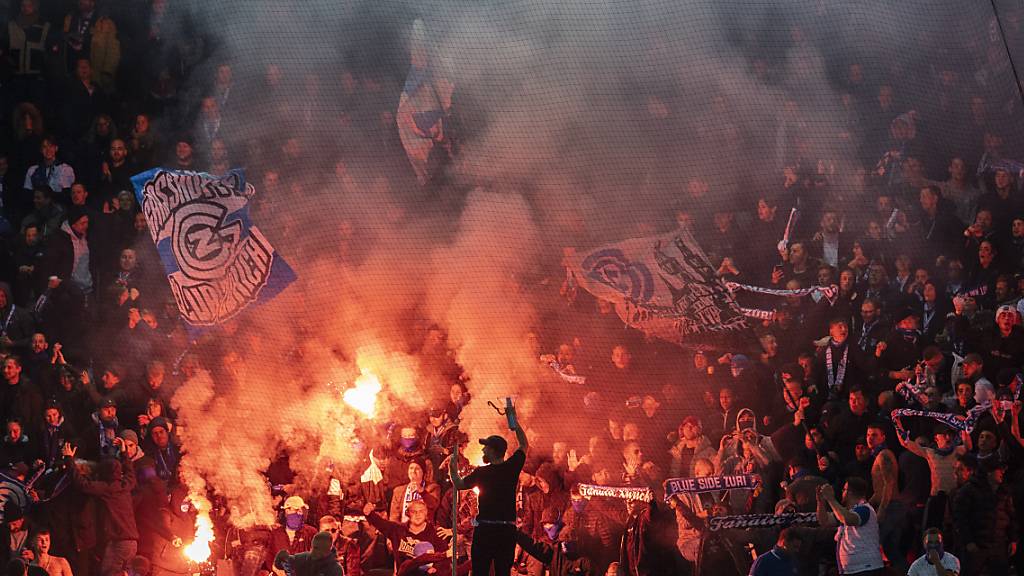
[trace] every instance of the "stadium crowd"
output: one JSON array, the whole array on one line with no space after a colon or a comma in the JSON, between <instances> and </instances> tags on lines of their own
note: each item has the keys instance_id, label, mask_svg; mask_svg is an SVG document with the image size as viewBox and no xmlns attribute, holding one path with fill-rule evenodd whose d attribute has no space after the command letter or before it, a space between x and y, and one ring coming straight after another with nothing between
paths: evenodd
<instances>
[{"instance_id":1,"label":"stadium crowd","mask_svg":"<svg viewBox=\"0 0 1024 576\"><path fill-rule=\"evenodd\" d=\"M578 423L559 435L538 434L519 482L519 571L524 574L923 574L1007 575L1024 565L1019 544L1024 478L1020 391L1024 361L1024 176L1023 103L1000 46L987 40L969 44L973 59L950 58L907 71L856 61L829 62L848 117L835 139L858 143L845 159L818 154L795 93L777 129L785 168L733 203L699 176L680 186L676 221L692 230L722 279L788 291L836 284L835 296L737 295L742 305L771 313L752 321L751 339L728 350L680 350L623 329L611 306L565 285L568 302L537 325L535 342L538 362L557 366ZM203 367L216 373L245 358L236 352L196 353L190 347L133 193L130 176L154 166L221 173L236 165L258 166L257 185L273 204L306 169L318 99L344 99L354 121L386 134L373 144L399 154L385 80L368 72L327 79L270 65L244 79L227 63L210 66L208 47L179 1L20 0L0 22L0 351L2 357L0 469L10 478L39 487L26 510L6 506L1 533L7 574L168 576L194 573L179 547L193 538L193 517L177 472L182 458L171 399L181 381ZM276 551L309 552L318 531L332 533L335 556L304 565L294 576L447 573L452 530L458 532L456 556L464 558L472 538L475 495L464 492L455 518L446 463L453 445L468 446L459 416L473 395L438 330L427 330L422 350L451 381L446 400L390 428L367 473L342 474L321 488L296 487L285 455L266 472L280 508L280 525L241 532L230 527L227 507L219 506L214 564L244 576L274 572ZM711 517L816 512L818 525L710 531ZM663 496L665 479L757 474L758 487ZM586 496L579 485L652 488L652 503ZM269 136L246 123L253 110L275 110L295 131ZM332 150L317 162L343 176L346 159ZM771 63L753 58L750 73L771 82ZM898 408L916 408L932 415L891 417ZM1007 35L1021 42L1020 20L1011 18ZM930 74L935 86L922 94L918 82ZM809 42L794 25L791 42Z\"/></svg>"}]
</instances>

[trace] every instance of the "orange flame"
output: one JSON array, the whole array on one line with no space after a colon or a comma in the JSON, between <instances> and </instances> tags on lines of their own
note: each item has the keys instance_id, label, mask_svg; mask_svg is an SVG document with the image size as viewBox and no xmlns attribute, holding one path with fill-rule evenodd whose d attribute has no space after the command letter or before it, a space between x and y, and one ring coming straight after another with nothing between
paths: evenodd
<instances>
[{"instance_id":1,"label":"orange flame","mask_svg":"<svg viewBox=\"0 0 1024 576\"><path fill-rule=\"evenodd\" d=\"M361 369L361 374L355 381L354 386L344 392L343 397L344 402L362 413L370 419L374 416L376 408L376 402L377 394L382 390L382 385L378 377L365 369Z\"/></svg>"},{"instance_id":2,"label":"orange flame","mask_svg":"<svg viewBox=\"0 0 1024 576\"><path fill-rule=\"evenodd\" d=\"M484 465L483 454L483 448L478 442L471 442L463 452L464 457L469 461L472 466L479 467Z\"/></svg>"},{"instance_id":3,"label":"orange flame","mask_svg":"<svg viewBox=\"0 0 1024 576\"><path fill-rule=\"evenodd\" d=\"M197 513L195 521L195 533L194 540L184 548L183 553L190 561L197 563L203 563L207 561L211 554L210 543L215 539L213 523L209 515L209 510L206 504L205 498L194 498L192 502L195 508Z\"/></svg>"}]
</instances>

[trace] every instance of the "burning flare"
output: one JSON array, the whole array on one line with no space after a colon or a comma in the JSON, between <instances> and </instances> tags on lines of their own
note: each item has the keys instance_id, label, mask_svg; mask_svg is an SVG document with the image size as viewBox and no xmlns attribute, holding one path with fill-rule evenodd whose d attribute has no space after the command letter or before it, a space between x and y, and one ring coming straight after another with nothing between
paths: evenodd
<instances>
[{"instance_id":1,"label":"burning flare","mask_svg":"<svg viewBox=\"0 0 1024 576\"><path fill-rule=\"evenodd\" d=\"M211 554L210 543L215 539L213 523L209 515L210 506L205 498L192 498L192 503L196 510L195 529L194 540L184 548L184 555L191 561L198 564L206 562Z\"/></svg>"},{"instance_id":2,"label":"burning flare","mask_svg":"<svg viewBox=\"0 0 1024 576\"><path fill-rule=\"evenodd\" d=\"M363 413L367 417L372 418L375 414L377 394L381 391L382 385L378 377L365 369L361 369L361 375L356 379L353 387L345 391L343 395L343 399L347 404Z\"/></svg>"}]
</instances>

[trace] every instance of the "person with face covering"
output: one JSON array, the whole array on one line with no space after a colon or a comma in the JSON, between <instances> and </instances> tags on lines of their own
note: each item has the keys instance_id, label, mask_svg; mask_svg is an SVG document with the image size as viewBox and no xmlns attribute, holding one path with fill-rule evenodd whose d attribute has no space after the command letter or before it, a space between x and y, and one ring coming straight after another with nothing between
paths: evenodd
<instances>
[{"instance_id":1,"label":"person with face covering","mask_svg":"<svg viewBox=\"0 0 1024 576\"><path fill-rule=\"evenodd\" d=\"M532 558L539 562L550 576L563 576L591 574L591 559L581 555L578 549L574 529L565 523L560 512L552 507L544 508L540 525L543 530L543 538L534 538L521 531L517 531L516 543Z\"/></svg>"},{"instance_id":2,"label":"person with face covering","mask_svg":"<svg viewBox=\"0 0 1024 576\"><path fill-rule=\"evenodd\" d=\"M753 463L757 469L762 469L772 462L781 461L770 437L761 435L757 431L756 413L749 409L742 409L738 412L735 431L723 437L716 460L716 468L724 473L747 474L745 463Z\"/></svg>"},{"instance_id":3,"label":"person with face covering","mask_svg":"<svg viewBox=\"0 0 1024 576\"><path fill-rule=\"evenodd\" d=\"M386 486L389 491L399 490L408 483L408 470L410 463L422 461L426 455L424 437L420 429L414 426L403 426L398 429L399 437L392 450L386 466L384 469Z\"/></svg>"},{"instance_id":4,"label":"person with face covering","mask_svg":"<svg viewBox=\"0 0 1024 576\"><path fill-rule=\"evenodd\" d=\"M288 550L280 550L276 555L274 561L274 567L285 572L290 576L343 576L343 571L332 548L333 538L329 532L318 532L312 538L312 546L309 551L295 554L290 554Z\"/></svg>"},{"instance_id":5,"label":"person with face covering","mask_svg":"<svg viewBox=\"0 0 1024 576\"><path fill-rule=\"evenodd\" d=\"M286 576L288 571L278 565L277 559L281 557L281 552L294 555L309 550L314 537L317 533L316 529L305 523L309 508L300 496L290 496L284 502L282 507L284 518L283 526L277 526L271 533L271 545L267 548L268 556L265 560L265 569L269 571L273 567L273 572L279 576ZM274 550L279 550L277 557L271 556ZM326 547L330 552L330 544ZM335 554L329 554L333 558Z\"/></svg>"}]
</instances>

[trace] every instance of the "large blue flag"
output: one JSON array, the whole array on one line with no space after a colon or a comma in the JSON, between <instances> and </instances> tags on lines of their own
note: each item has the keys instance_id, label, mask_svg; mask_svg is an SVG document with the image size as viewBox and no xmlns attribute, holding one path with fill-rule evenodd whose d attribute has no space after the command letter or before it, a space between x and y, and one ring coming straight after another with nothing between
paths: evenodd
<instances>
[{"instance_id":1,"label":"large blue flag","mask_svg":"<svg viewBox=\"0 0 1024 576\"><path fill-rule=\"evenodd\" d=\"M243 170L235 169L222 176L160 168L156 168L132 177L137 198L148 223L149 231L158 251L181 316L193 327L213 326L232 318L251 305L268 301L296 279L294 272L249 218L248 202L255 192L254 187L246 182Z\"/></svg>"},{"instance_id":2,"label":"large blue flag","mask_svg":"<svg viewBox=\"0 0 1024 576\"><path fill-rule=\"evenodd\" d=\"M431 154L441 150L447 155L450 142L446 137L445 120L451 105L452 85L438 72L428 49L426 32L421 20L415 20L411 42L411 66L401 96L396 116L396 121L401 141L420 184L424 184L431 179Z\"/></svg>"}]
</instances>

